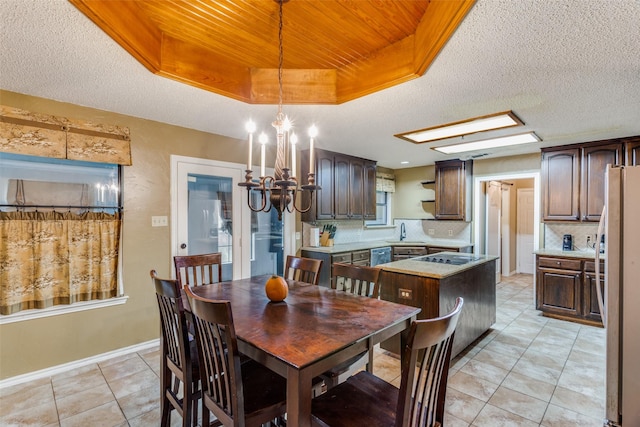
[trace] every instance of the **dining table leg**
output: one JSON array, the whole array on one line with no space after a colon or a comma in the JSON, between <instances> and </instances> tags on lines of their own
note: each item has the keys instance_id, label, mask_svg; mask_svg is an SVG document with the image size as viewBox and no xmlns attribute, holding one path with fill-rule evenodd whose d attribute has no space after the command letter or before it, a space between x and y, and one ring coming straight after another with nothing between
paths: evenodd
<instances>
[{"instance_id":1,"label":"dining table leg","mask_svg":"<svg viewBox=\"0 0 640 427\"><path fill-rule=\"evenodd\" d=\"M308 369L299 370L293 367L287 367L287 425L303 427L311 427L311 410L312 388L312 377Z\"/></svg>"}]
</instances>

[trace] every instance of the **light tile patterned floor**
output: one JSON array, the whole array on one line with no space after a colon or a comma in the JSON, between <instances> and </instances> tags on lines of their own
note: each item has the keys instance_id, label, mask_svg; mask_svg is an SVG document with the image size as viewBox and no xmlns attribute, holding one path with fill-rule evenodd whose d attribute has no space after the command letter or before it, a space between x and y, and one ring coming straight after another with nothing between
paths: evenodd
<instances>
[{"instance_id":1,"label":"light tile patterned floor","mask_svg":"<svg viewBox=\"0 0 640 427\"><path fill-rule=\"evenodd\" d=\"M516 275L503 279L497 290L497 322L489 332L452 362L447 399L445 425L449 427L504 427L524 426L601 427L604 410L604 329L542 317L533 307L532 275ZM128 355L85 367L70 374L63 374L0 390L0 426L58 426L62 427L85 426L159 426L159 350L153 349ZM397 386L400 379L400 366L398 358L377 349L373 372ZM172 426L182 425L180 416L172 414Z\"/></svg>"}]
</instances>

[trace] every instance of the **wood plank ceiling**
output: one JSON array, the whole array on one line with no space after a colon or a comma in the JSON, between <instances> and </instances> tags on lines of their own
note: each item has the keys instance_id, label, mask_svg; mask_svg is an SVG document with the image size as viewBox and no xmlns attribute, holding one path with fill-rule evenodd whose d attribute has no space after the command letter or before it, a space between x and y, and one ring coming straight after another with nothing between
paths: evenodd
<instances>
[{"instance_id":1,"label":"wood plank ceiling","mask_svg":"<svg viewBox=\"0 0 640 427\"><path fill-rule=\"evenodd\" d=\"M399 1L363 0L291 0L283 5L283 96L285 104L339 104L421 76L427 69L476 0L403 0ZM278 2L266 0L69 0L74 5L153 73L252 104L276 104L278 100Z\"/></svg>"}]
</instances>

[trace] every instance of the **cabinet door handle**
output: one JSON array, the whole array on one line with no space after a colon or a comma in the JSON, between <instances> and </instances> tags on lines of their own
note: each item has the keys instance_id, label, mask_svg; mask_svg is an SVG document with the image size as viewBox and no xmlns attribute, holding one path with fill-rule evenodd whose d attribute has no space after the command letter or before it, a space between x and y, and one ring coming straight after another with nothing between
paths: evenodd
<instances>
[{"instance_id":1,"label":"cabinet door handle","mask_svg":"<svg viewBox=\"0 0 640 427\"><path fill-rule=\"evenodd\" d=\"M557 261L557 265L561 265L561 262L559 261Z\"/></svg>"}]
</instances>

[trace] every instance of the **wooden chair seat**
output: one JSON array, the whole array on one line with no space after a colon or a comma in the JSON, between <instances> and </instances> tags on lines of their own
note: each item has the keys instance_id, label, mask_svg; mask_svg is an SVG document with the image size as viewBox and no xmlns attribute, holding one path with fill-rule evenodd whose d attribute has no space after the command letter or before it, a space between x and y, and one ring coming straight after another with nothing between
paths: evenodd
<instances>
[{"instance_id":1,"label":"wooden chair seat","mask_svg":"<svg viewBox=\"0 0 640 427\"><path fill-rule=\"evenodd\" d=\"M369 372L360 372L312 401L313 425L323 427L387 426L404 427L440 427L443 422L445 400L450 359L455 330L463 304L462 298L457 298L454 308L449 314L439 318L419 320L412 322L402 360L400 390Z\"/></svg>"}]
</instances>

